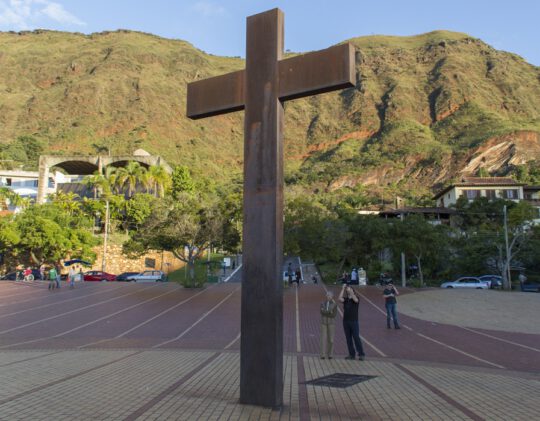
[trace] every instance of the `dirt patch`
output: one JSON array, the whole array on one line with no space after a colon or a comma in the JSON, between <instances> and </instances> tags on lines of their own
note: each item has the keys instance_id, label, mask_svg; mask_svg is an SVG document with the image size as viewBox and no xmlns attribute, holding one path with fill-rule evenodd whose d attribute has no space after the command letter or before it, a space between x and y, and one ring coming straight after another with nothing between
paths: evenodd
<instances>
[{"instance_id":1,"label":"dirt patch","mask_svg":"<svg viewBox=\"0 0 540 421\"><path fill-rule=\"evenodd\" d=\"M540 294L517 292L512 293L490 290L471 290L442 289L425 291L399 296L398 311L404 314L424 320L466 327L535 334L540 334L540 325L538 321L540 314Z\"/></svg>"}]
</instances>

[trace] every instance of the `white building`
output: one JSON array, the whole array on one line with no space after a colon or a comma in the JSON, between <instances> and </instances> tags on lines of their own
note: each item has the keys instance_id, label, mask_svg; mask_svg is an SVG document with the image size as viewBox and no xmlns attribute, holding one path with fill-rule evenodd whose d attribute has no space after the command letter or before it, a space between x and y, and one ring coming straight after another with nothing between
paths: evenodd
<instances>
[{"instance_id":1,"label":"white building","mask_svg":"<svg viewBox=\"0 0 540 421\"><path fill-rule=\"evenodd\" d=\"M0 187L5 187L10 189L22 197L35 199L37 198L39 174L39 171L7 170L0 170ZM46 190L47 195L55 193L59 183L63 183L70 182L72 177L64 175L63 173L57 171L49 175L48 180L48 184Z\"/></svg>"},{"instance_id":2,"label":"white building","mask_svg":"<svg viewBox=\"0 0 540 421\"><path fill-rule=\"evenodd\" d=\"M436 201L437 207L446 208L456 204L457 200L461 197L464 197L470 201L480 197L486 197L489 199L495 199L499 198L516 201L524 200L524 183L520 183L510 178L502 177L468 177L457 183L451 185L439 192L433 197Z\"/></svg>"}]
</instances>

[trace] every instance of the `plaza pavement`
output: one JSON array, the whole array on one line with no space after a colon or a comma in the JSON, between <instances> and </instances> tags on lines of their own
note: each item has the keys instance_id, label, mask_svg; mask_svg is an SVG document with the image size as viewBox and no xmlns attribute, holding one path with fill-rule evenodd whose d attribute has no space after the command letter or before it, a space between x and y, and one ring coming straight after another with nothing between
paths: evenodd
<instances>
[{"instance_id":1,"label":"plaza pavement","mask_svg":"<svg viewBox=\"0 0 540 421\"><path fill-rule=\"evenodd\" d=\"M402 314L402 330L386 330L380 289L368 287L361 290L361 331L367 356L365 362L344 360L346 346L338 323L336 327L336 357L332 360L321 360L318 355L318 305L324 293L322 285L304 285L284 290L284 323L285 371L284 405L280 410L239 405L239 329L240 283L214 285L203 290L187 290L172 284L151 285L86 283L73 290L47 291L45 284L20 284L1 282L0 290L0 420L320 420L455 420L537 420L540 407L540 335L443 324ZM337 373L375 376L366 381L346 388L309 385L304 382ZM416 307L422 303L421 293L404 290L400 304L414 298ZM468 318L466 309L459 308L463 320ZM510 295L519 301L520 294Z\"/></svg>"}]
</instances>

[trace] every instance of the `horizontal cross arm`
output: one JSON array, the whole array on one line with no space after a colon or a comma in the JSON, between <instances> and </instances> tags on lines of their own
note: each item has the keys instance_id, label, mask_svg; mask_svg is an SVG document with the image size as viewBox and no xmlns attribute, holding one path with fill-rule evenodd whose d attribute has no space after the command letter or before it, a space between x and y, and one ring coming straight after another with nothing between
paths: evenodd
<instances>
[{"instance_id":1,"label":"horizontal cross arm","mask_svg":"<svg viewBox=\"0 0 540 421\"><path fill-rule=\"evenodd\" d=\"M280 81L279 94L280 99L284 101L355 86L356 79L355 70L355 49L350 43L339 45L322 50L293 57L279 62Z\"/></svg>"},{"instance_id":2,"label":"horizontal cross arm","mask_svg":"<svg viewBox=\"0 0 540 421\"><path fill-rule=\"evenodd\" d=\"M323 50L302 55L279 61L279 98L284 101L355 86L355 50L351 44L343 44ZM245 81L245 69L227 74L189 83L187 89L187 116L192 119L198 119L238 111L244 109Z\"/></svg>"},{"instance_id":3,"label":"horizontal cross arm","mask_svg":"<svg viewBox=\"0 0 540 421\"><path fill-rule=\"evenodd\" d=\"M227 74L189 83L187 87L187 116L192 119L198 119L241 110L244 108L244 84L245 71L241 70Z\"/></svg>"}]
</instances>

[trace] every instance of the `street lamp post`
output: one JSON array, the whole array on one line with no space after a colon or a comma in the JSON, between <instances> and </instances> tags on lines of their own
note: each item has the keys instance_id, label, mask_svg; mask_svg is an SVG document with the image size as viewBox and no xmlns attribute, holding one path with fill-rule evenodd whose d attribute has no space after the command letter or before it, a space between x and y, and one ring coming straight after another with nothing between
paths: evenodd
<instances>
[{"instance_id":1,"label":"street lamp post","mask_svg":"<svg viewBox=\"0 0 540 421\"><path fill-rule=\"evenodd\" d=\"M507 206L505 205L503 206L504 226L505 247L506 253L506 275L508 284L508 288L511 290L512 285L511 284L510 258L509 245L508 237L507 214Z\"/></svg>"},{"instance_id":2,"label":"street lamp post","mask_svg":"<svg viewBox=\"0 0 540 421\"><path fill-rule=\"evenodd\" d=\"M109 218L109 202L107 198L106 202L105 215L104 240L103 243L102 269L104 273L106 270L106 264L107 244L108 240Z\"/></svg>"}]
</instances>

